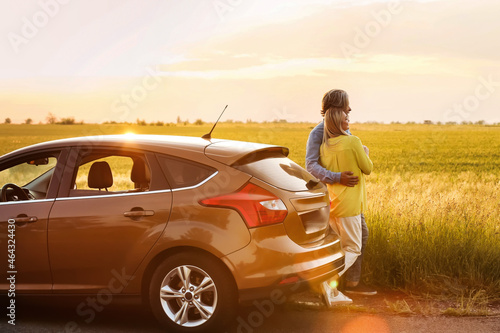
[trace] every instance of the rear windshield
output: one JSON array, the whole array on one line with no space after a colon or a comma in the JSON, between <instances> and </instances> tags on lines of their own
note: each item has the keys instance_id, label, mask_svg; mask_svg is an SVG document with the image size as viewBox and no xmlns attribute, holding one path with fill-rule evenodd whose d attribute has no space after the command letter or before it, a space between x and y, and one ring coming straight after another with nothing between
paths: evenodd
<instances>
[{"instance_id":1,"label":"rear windshield","mask_svg":"<svg viewBox=\"0 0 500 333\"><path fill-rule=\"evenodd\" d=\"M282 189L289 191L306 191L321 185L317 179L300 166L288 158L284 157L272 157L255 161L247 164L236 166L236 168L270 184Z\"/></svg>"}]
</instances>

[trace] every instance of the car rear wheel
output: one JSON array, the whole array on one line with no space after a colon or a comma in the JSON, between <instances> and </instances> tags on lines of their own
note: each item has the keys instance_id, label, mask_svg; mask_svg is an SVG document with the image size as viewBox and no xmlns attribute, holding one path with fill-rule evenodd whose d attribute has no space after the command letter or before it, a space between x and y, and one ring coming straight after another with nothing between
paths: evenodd
<instances>
[{"instance_id":1,"label":"car rear wheel","mask_svg":"<svg viewBox=\"0 0 500 333\"><path fill-rule=\"evenodd\" d=\"M234 317L237 302L236 291L232 278L222 264L215 258L197 253L191 252L176 254L166 259L156 270L151 280L149 292L150 305L153 313L160 323L170 330L178 332L193 332L217 330L224 326L228 320Z\"/></svg>"}]
</instances>

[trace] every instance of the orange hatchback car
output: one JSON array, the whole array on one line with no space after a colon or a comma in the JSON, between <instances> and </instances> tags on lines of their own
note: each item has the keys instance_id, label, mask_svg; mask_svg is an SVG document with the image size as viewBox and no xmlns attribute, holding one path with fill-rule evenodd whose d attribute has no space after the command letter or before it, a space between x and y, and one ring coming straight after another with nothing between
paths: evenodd
<instances>
[{"instance_id":1,"label":"orange hatchback car","mask_svg":"<svg viewBox=\"0 0 500 333\"><path fill-rule=\"evenodd\" d=\"M159 321L170 330L186 332L217 329L233 315L238 303L258 298L271 298L330 278L343 268L344 258L339 239L329 228L329 199L326 187L289 158L286 147L234 141L185 137L137 135L117 135L66 139L43 143L20 149L0 157L0 284L1 291L12 298L17 294L93 294L104 307L114 295L141 296ZM75 310L86 322L90 316L83 303Z\"/></svg>"}]
</instances>

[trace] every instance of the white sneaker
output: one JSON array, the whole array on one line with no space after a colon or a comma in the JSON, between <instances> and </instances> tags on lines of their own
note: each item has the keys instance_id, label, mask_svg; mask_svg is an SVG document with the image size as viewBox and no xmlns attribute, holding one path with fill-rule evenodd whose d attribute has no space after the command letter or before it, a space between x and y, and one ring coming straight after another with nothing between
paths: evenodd
<instances>
[{"instance_id":1,"label":"white sneaker","mask_svg":"<svg viewBox=\"0 0 500 333\"><path fill-rule=\"evenodd\" d=\"M327 282L323 282L321 285L322 293L323 291L323 296L328 307L331 307L339 305L344 305L353 303L352 299L351 299L343 294L339 291L335 289L331 288ZM335 290L337 293L336 297L335 295Z\"/></svg>"},{"instance_id":2,"label":"white sneaker","mask_svg":"<svg viewBox=\"0 0 500 333\"><path fill-rule=\"evenodd\" d=\"M333 296L333 292L331 297L329 300L329 306L344 305L351 304L353 303L352 299L349 298L339 291L338 292L337 296Z\"/></svg>"}]
</instances>

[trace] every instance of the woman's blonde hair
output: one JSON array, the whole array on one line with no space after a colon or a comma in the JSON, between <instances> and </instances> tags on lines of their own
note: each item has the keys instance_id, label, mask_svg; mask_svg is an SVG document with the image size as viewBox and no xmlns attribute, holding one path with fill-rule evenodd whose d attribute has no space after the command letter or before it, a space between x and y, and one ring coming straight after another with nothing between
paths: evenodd
<instances>
[{"instance_id":1,"label":"woman's blonde hair","mask_svg":"<svg viewBox=\"0 0 500 333\"><path fill-rule=\"evenodd\" d=\"M342 110L334 110L330 109L325 113L324 120L324 132L323 139L328 145L328 139L342 135L349 135L342 127L342 116L343 112L347 118L347 114Z\"/></svg>"},{"instance_id":2,"label":"woman's blonde hair","mask_svg":"<svg viewBox=\"0 0 500 333\"><path fill-rule=\"evenodd\" d=\"M322 102L322 108L321 112L322 116L325 116L326 112L330 110L346 111L349 106L349 99L348 95L345 91L338 89L332 89L326 93L323 97Z\"/></svg>"},{"instance_id":3,"label":"woman's blonde hair","mask_svg":"<svg viewBox=\"0 0 500 333\"><path fill-rule=\"evenodd\" d=\"M348 95L344 90L336 89L332 89L323 96L321 113L324 117L324 130L323 141L328 144L328 139L334 137L341 135L350 135L342 129L342 114L348 110L349 106L349 99Z\"/></svg>"}]
</instances>

